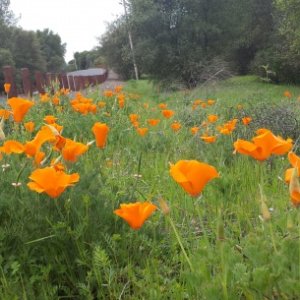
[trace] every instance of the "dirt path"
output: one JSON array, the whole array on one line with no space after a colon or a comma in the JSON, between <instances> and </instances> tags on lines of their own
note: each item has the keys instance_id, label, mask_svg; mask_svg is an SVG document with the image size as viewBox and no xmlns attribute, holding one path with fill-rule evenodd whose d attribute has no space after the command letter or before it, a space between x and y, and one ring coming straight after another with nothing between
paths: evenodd
<instances>
[{"instance_id":1,"label":"dirt path","mask_svg":"<svg viewBox=\"0 0 300 300\"><path fill-rule=\"evenodd\" d=\"M106 81L99 85L100 90L113 89L117 86L120 85L124 86L125 84L125 82L121 80L120 81L119 75L114 72L113 70L109 70L108 75L108 77Z\"/></svg>"}]
</instances>

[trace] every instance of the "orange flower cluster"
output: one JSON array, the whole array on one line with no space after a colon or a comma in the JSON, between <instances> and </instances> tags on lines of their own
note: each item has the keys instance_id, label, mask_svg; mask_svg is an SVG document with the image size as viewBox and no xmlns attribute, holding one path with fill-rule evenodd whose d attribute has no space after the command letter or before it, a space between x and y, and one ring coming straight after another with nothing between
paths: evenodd
<instances>
[{"instance_id":1,"label":"orange flower cluster","mask_svg":"<svg viewBox=\"0 0 300 300\"><path fill-rule=\"evenodd\" d=\"M84 115L88 115L86 114L91 113L95 114L97 110L97 105L93 103L93 100L89 98L84 97L81 93L77 93L74 99L70 101L72 108L76 111Z\"/></svg>"},{"instance_id":2,"label":"orange flower cluster","mask_svg":"<svg viewBox=\"0 0 300 300\"><path fill-rule=\"evenodd\" d=\"M237 122L238 122L238 119L234 119L232 120L231 120L227 122L221 126L218 126L217 128L221 134L228 135L230 134L235 130Z\"/></svg>"},{"instance_id":3,"label":"orange flower cluster","mask_svg":"<svg viewBox=\"0 0 300 300\"><path fill-rule=\"evenodd\" d=\"M292 147L292 140L290 139L285 140L278 136L275 136L270 130L266 129L260 129L256 131L257 136L253 137L251 142L244 140L238 139L234 144L235 151L252 157L260 161L268 159L272 154L278 155L282 155L290 151Z\"/></svg>"}]
</instances>

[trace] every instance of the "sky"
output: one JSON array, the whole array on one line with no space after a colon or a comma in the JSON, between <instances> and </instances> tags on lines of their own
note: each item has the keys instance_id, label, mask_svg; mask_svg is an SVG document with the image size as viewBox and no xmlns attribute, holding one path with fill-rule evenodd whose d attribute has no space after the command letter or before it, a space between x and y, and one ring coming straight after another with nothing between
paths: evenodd
<instances>
[{"instance_id":1,"label":"sky","mask_svg":"<svg viewBox=\"0 0 300 300\"><path fill-rule=\"evenodd\" d=\"M10 0L10 8L14 13L16 17L19 17L18 25L26 30L42 30L48 28L61 37L62 43L66 43L66 52L65 59L67 62L72 59L75 52L79 52L91 49L99 44L97 40L106 30L106 23L114 20L119 16L123 14L123 7L120 0Z\"/></svg>"}]
</instances>

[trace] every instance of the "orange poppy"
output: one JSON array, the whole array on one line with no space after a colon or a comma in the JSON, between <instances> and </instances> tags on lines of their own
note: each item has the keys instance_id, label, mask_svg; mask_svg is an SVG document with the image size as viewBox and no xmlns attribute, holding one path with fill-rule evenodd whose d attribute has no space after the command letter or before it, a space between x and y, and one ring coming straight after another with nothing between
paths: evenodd
<instances>
[{"instance_id":1,"label":"orange poppy","mask_svg":"<svg viewBox=\"0 0 300 300\"><path fill-rule=\"evenodd\" d=\"M234 144L235 151L236 151L242 154L248 155L258 160L265 160L269 158L273 154L278 155L282 155L286 153L291 150L292 146L292 140L290 139L284 140L280 137L274 135L270 130L264 129L259 129L257 132L258 136L254 137L251 142L243 140L237 140Z\"/></svg>"},{"instance_id":2,"label":"orange poppy","mask_svg":"<svg viewBox=\"0 0 300 300\"><path fill-rule=\"evenodd\" d=\"M162 113L165 118L171 118L174 114L175 112L173 110L169 110L165 109L166 110L162 110Z\"/></svg>"},{"instance_id":3,"label":"orange poppy","mask_svg":"<svg viewBox=\"0 0 300 300\"><path fill-rule=\"evenodd\" d=\"M207 104L211 106L215 104L215 100L209 99L207 100Z\"/></svg>"},{"instance_id":4,"label":"orange poppy","mask_svg":"<svg viewBox=\"0 0 300 300\"><path fill-rule=\"evenodd\" d=\"M50 99L49 95L46 93L44 94L40 94L40 101L44 103L49 101Z\"/></svg>"},{"instance_id":5,"label":"orange poppy","mask_svg":"<svg viewBox=\"0 0 300 300\"><path fill-rule=\"evenodd\" d=\"M9 118L11 114L12 113L8 110L4 109L0 109L0 115L1 119L2 117L6 120L9 119Z\"/></svg>"},{"instance_id":6,"label":"orange poppy","mask_svg":"<svg viewBox=\"0 0 300 300\"><path fill-rule=\"evenodd\" d=\"M55 198L59 196L67 187L72 186L79 181L79 173L74 173L69 175L62 171L57 171L52 167L48 167L41 169L37 169L31 173L29 177L32 181L27 184L30 189L39 193L45 193L51 197L51 198Z\"/></svg>"},{"instance_id":7,"label":"orange poppy","mask_svg":"<svg viewBox=\"0 0 300 300\"><path fill-rule=\"evenodd\" d=\"M200 137L205 143L213 143L215 142L217 137L215 136L209 136L205 135Z\"/></svg>"},{"instance_id":8,"label":"orange poppy","mask_svg":"<svg viewBox=\"0 0 300 300\"><path fill-rule=\"evenodd\" d=\"M209 115L208 115L207 119L209 123L213 123L217 121L218 120L218 116L213 114Z\"/></svg>"},{"instance_id":9,"label":"orange poppy","mask_svg":"<svg viewBox=\"0 0 300 300\"><path fill-rule=\"evenodd\" d=\"M11 97L13 98L8 99L7 103L12 109L15 122L21 122L28 111L34 104L35 103L26 99L15 97Z\"/></svg>"},{"instance_id":10,"label":"orange poppy","mask_svg":"<svg viewBox=\"0 0 300 300\"><path fill-rule=\"evenodd\" d=\"M25 126L26 131L31 132L33 132L35 127L35 123L33 121L29 121L29 122L24 123L24 128Z\"/></svg>"},{"instance_id":11,"label":"orange poppy","mask_svg":"<svg viewBox=\"0 0 300 300\"><path fill-rule=\"evenodd\" d=\"M160 121L160 119L148 119L147 121L150 126L154 126L158 125L158 124Z\"/></svg>"},{"instance_id":12,"label":"orange poppy","mask_svg":"<svg viewBox=\"0 0 300 300\"><path fill-rule=\"evenodd\" d=\"M221 134L228 135L229 135L235 130L237 121L238 121L238 119L234 119L229 121L226 123L222 125L224 126L218 126L217 128Z\"/></svg>"},{"instance_id":13,"label":"orange poppy","mask_svg":"<svg viewBox=\"0 0 300 300\"><path fill-rule=\"evenodd\" d=\"M199 131L199 127L192 127L190 130L193 135L194 135Z\"/></svg>"},{"instance_id":14,"label":"orange poppy","mask_svg":"<svg viewBox=\"0 0 300 300\"><path fill-rule=\"evenodd\" d=\"M293 170L289 185L289 189L291 200L294 206L297 207L300 205L300 185L299 181L298 170L295 168L291 169Z\"/></svg>"},{"instance_id":15,"label":"orange poppy","mask_svg":"<svg viewBox=\"0 0 300 300\"><path fill-rule=\"evenodd\" d=\"M131 123L137 122L139 118L139 115L137 114L130 114L129 117Z\"/></svg>"},{"instance_id":16,"label":"orange poppy","mask_svg":"<svg viewBox=\"0 0 300 300\"><path fill-rule=\"evenodd\" d=\"M8 94L9 93L11 88L11 84L9 83L5 83L4 86L5 93Z\"/></svg>"},{"instance_id":17,"label":"orange poppy","mask_svg":"<svg viewBox=\"0 0 300 300\"><path fill-rule=\"evenodd\" d=\"M116 215L124 219L129 225L132 229L136 230L141 228L144 223L152 214L157 208L158 207L149 202L137 202L135 203L121 204L119 209L116 209L114 212Z\"/></svg>"},{"instance_id":18,"label":"orange poppy","mask_svg":"<svg viewBox=\"0 0 300 300\"><path fill-rule=\"evenodd\" d=\"M112 90L105 90L103 94L104 94L104 96L109 98L113 96L114 94Z\"/></svg>"},{"instance_id":19,"label":"orange poppy","mask_svg":"<svg viewBox=\"0 0 300 300\"><path fill-rule=\"evenodd\" d=\"M175 165L171 164L170 174L175 181L190 195L195 197L199 195L202 191L205 185L211 180L219 176L217 170L211 165L194 160L179 160Z\"/></svg>"},{"instance_id":20,"label":"orange poppy","mask_svg":"<svg viewBox=\"0 0 300 300\"><path fill-rule=\"evenodd\" d=\"M285 175L285 180L288 184L290 182L294 168L298 170L298 176L300 176L300 157L298 156L293 152L289 152L288 154L288 158L290 163L293 167L286 170Z\"/></svg>"},{"instance_id":21,"label":"orange poppy","mask_svg":"<svg viewBox=\"0 0 300 300\"><path fill-rule=\"evenodd\" d=\"M291 98L292 96L291 92L287 90L286 90L283 95L285 96L283 97Z\"/></svg>"},{"instance_id":22,"label":"orange poppy","mask_svg":"<svg viewBox=\"0 0 300 300\"><path fill-rule=\"evenodd\" d=\"M52 124L56 122L57 118L52 115L46 115L43 120L48 124Z\"/></svg>"},{"instance_id":23,"label":"orange poppy","mask_svg":"<svg viewBox=\"0 0 300 300\"><path fill-rule=\"evenodd\" d=\"M58 105L60 104L60 100L59 97L55 96L57 97L53 97L52 102L53 104L57 106Z\"/></svg>"},{"instance_id":24,"label":"orange poppy","mask_svg":"<svg viewBox=\"0 0 300 300\"><path fill-rule=\"evenodd\" d=\"M172 130L175 132L179 131L181 128L181 124L180 123L176 121L177 122L172 123L171 126Z\"/></svg>"},{"instance_id":25,"label":"orange poppy","mask_svg":"<svg viewBox=\"0 0 300 300\"><path fill-rule=\"evenodd\" d=\"M117 97L120 110L122 108L124 108L125 104L125 96L124 94L121 94L117 95Z\"/></svg>"},{"instance_id":26,"label":"orange poppy","mask_svg":"<svg viewBox=\"0 0 300 300\"><path fill-rule=\"evenodd\" d=\"M167 109L167 104L163 103L160 103L159 105L158 103L158 107L163 110Z\"/></svg>"},{"instance_id":27,"label":"orange poppy","mask_svg":"<svg viewBox=\"0 0 300 300\"><path fill-rule=\"evenodd\" d=\"M24 152L24 145L17 141L13 140L8 140L2 145L4 146L0 147L0 152L2 152L8 154L14 153L19 154L20 154Z\"/></svg>"},{"instance_id":28,"label":"orange poppy","mask_svg":"<svg viewBox=\"0 0 300 300\"><path fill-rule=\"evenodd\" d=\"M248 125L252 120L252 118L250 117L244 117L243 116L242 121L244 125Z\"/></svg>"},{"instance_id":29,"label":"orange poppy","mask_svg":"<svg viewBox=\"0 0 300 300\"><path fill-rule=\"evenodd\" d=\"M98 147L103 149L105 147L107 139L108 133L110 129L105 123L96 122L93 126L92 128L92 132L93 132L95 136L97 148Z\"/></svg>"},{"instance_id":30,"label":"orange poppy","mask_svg":"<svg viewBox=\"0 0 300 300\"><path fill-rule=\"evenodd\" d=\"M51 129L47 126L43 126L37 133L33 140L26 142L24 146L24 151L28 157L36 157L38 156L41 157L40 150L40 149L44 143L48 141L53 142L55 141L55 136Z\"/></svg>"},{"instance_id":31,"label":"orange poppy","mask_svg":"<svg viewBox=\"0 0 300 300\"><path fill-rule=\"evenodd\" d=\"M124 86L118 85L117 86L116 85L114 89L115 93L120 93L122 91L123 87Z\"/></svg>"},{"instance_id":32,"label":"orange poppy","mask_svg":"<svg viewBox=\"0 0 300 300\"><path fill-rule=\"evenodd\" d=\"M132 123L132 125L134 128L138 128L139 127L139 123L140 122L136 121Z\"/></svg>"},{"instance_id":33,"label":"orange poppy","mask_svg":"<svg viewBox=\"0 0 300 300\"><path fill-rule=\"evenodd\" d=\"M63 157L66 161L75 162L77 161L78 157L85 153L88 149L88 146L79 142L76 142L72 140L67 138L65 141L65 144L62 150L62 155Z\"/></svg>"},{"instance_id":34,"label":"orange poppy","mask_svg":"<svg viewBox=\"0 0 300 300\"><path fill-rule=\"evenodd\" d=\"M137 133L141 136L145 136L148 132L148 128L136 128Z\"/></svg>"}]
</instances>

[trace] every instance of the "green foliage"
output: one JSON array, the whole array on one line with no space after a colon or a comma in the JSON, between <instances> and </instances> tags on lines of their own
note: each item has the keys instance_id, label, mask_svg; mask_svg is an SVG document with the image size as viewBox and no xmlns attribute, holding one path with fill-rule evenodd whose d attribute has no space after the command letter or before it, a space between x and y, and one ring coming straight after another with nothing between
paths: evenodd
<instances>
[{"instance_id":1,"label":"green foliage","mask_svg":"<svg viewBox=\"0 0 300 300\"><path fill-rule=\"evenodd\" d=\"M27 189L28 177L35 166L25 155L5 155L1 161L4 176L0 176L0 299L59 299L63 298L86 299L297 299L299 292L299 211L289 204L288 187L280 180L289 164L284 156L260 163L239 154L233 155L232 143L237 139L253 136L253 129L238 123L236 131L230 136L219 136L215 144L204 144L198 136L191 135L189 127L201 124L210 113L219 114L217 125L236 117L240 120L242 112L235 107L242 103L244 113L250 113L264 101L268 104L284 105L296 113L300 110L296 98L300 93L299 87L266 84L253 77L236 77L216 85L210 85L190 91L160 94L148 81L129 81L125 89L126 101L124 109L117 109L115 97L106 98L97 90L88 89L84 93L96 103L100 100L106 102L106 108L98 110L96 114L81 115L70 108L68 98L63 98L60 107L38 101L26 116L25 121L34 120L38 131L45 115L53 114L58 118L57 122L64 126L63 136L85 143L93 139L91 128L95 121L106 122L110 127L108 142L105 149L97 149L94 144L77 162L66 164L68 173L80 173L80 181L55 200ZM206 186L201 198L191 198L169 176L169 162L173 163L180 159L196 159L214 165L221 176ZM158 205L158 198L165 198L170 208L170 213L167 217L157 210L138 232L131 230L128 225L112 213L122 203L149 200ZM141 125L146 125L147 118L160 118L161 122L144 137L140 137L131 126L128 116L132 113L139 113ZM15 127L9 120L4 129L8 139L16 139L24 142L32 139L36 134L24 131L22 123ZM157 105L162 102L176 111L175 119L183 124L182 130L174 134L169 125L174 121L163 119ZM271 220L261 221L259 185L263 188L266 204L270 208ZM192 101L200 98L204 100L211 98L216 100L215 105L192 111ZM192 272L170 224L169 217L173 220L177 232L193 267ZM42 149L53 158L57 156L50 145L43 145ZM288 87L293 96L290 100L282 99L282 94ZM11 185L18 180L23 184L17 188ZM147 110L144 106L145 102L150 106ZM139 99L133 96L138 93Z\"/></svg>"},{"instance_id":2,"label":"green foliage","mask_svg":"<svg viewBox=\"0 0 300 300\"><path fill-rule=\"evenodd\" d=\"M36 34L32 31L25 31L15 27L12 33L12 38L13 42L12 51L16 67L19 68L26 67L31 70L35 70L46 71L46 62L43 57L39 41L36 36Z\"/></svg>"},{"instance_id":3,"label":"green foliage","mask_svg":"<svg viewBox=\"0 0 300 300\"><path fill-rule=\"evenodd\" d=\"M54 34L51 30L47 29L45 29L42 31L37 30L36 35L39 41L42 54L46 62L46 67L47 71L53 72L57 72L62 71L65 67L65 62L64 57L66 50L66 44L62 44L60 36L58 34Z\"/></svg>"}]
</instances>

